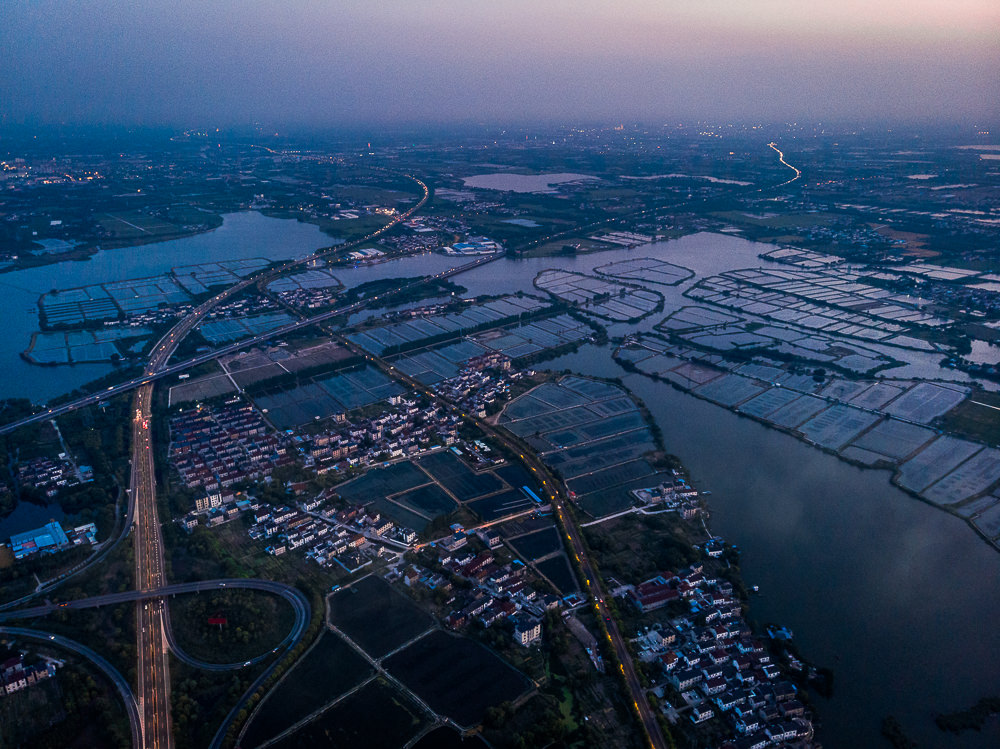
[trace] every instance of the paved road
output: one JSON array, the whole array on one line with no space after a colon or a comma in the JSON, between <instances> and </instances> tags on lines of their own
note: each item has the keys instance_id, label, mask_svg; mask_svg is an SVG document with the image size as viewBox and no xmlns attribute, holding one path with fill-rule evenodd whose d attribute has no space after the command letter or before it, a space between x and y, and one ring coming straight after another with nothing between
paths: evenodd
<instances>
[{"instance_id":1,"label":"paved road","mask_svg":"<svg viewBox=\"0 0 1000 749\"><path fill-rule=\"evenodd\" d=\"M165 578L162 538L156 503L155 469L150 428L154 379L168 369L167 363L185 336L200 323L212 309L249 286L275 276L286 270L307 264L326 253L319 252L299 260L286 262L273 269L252 275L200 304L178 322L153 347L143 376L138 379L134 403L131 498L135 506L135 560L136 588L142 592L164 588ZM172 749L169 664L168 613L166 600L161 599L137 609L138 664L137 669L142 722L142 746L146 749ZM370 241L408 218L424 205L429 196L428 188L421 180L411 177L421 188L423 195L415 206L359 241Z\"/></svg>"},{"instance_id":2,"label":"paved road","mask_svg":"<svg viewBox=\"0 0 1000 749\"><path fill-rule=\"evenodd\" d=\"M649 704L624 638L605 604L605 594L602 581L588 554L582 539L582 532L572 510L562 484L537 456L529 452L521 452L526 449L505 433L482 420L466 416L465 418L512 451L516 452L527 467L541 479L544 489L548 491L552 506L562 526L570 550L574 555L582 574L585 590L591 598L600 623L615 653L636 711L652 747L656 749L665 749L667 745L654 712Z\"/></svg>"},{"instance_id":3,"label":"paved road","mask_svg":"<svg viewBox=\"0 0 1000 749\"><path fill-rule=\"evenodd\" d=\"M282 597L292 605L295 616L293 627L283 641L273 649L250 660L232 664L220 664L204 662L187 655L180 647L172 643L171 647L179 658L197 668L215 671L228 670L256 665L280 650L289 651L298 645L308 628L311 615L311 607L305 596L297 589L282 583L259 579L237 578L168 585L154 590L135 590L58 603L48 602L42 605L0 613L0 621L40 617L61 610L78 610L137 601L148 601L141 610L146 611L161 603L166 597L180 594L235 589L247 589L268 592ZM51 641L79 653L99 666L114 681L125 701L132 726L134 746L141 746L143 717L126 680L103 658L87 648L71 640L39 630L0 626L0 633L22 636ZM219 731L214 746L219 745L228 727L247 699L271 674L280 661L278 657L260 676L229 715ZM168 641L173 637L169 627L169 617L164 617Z\"/></svg>"},{"instance_id":4,"label":"paved road","mask_svg":"<svg viewBox=\"0 0 1000 749\"><path fill-rule=\"evenodd\" d=\"M0 622L40 617L62 610L72 611L138 601L146 601L183 594L233 589L254 590L271 593L282 597L291 604L296 614L296 621L289 639L295 639L303 633L308 624L311 607L305 596L298 589L283 583L255 578L228 578L172 584L149 590L132 590L61 602L48 601L44 604L8 611L0 612Z\"/></svg>"},{"instance_id":5,"label":"paved road","mask_svg":"<svg viewBox=\"0 0 1000 749\"><path fill-rule=\"evenodd\" d=\"M165 581L161 533L156 504L155 472L150 428L153 384L141 386L136 393L134 402L131 497L135 505L135 584L138 592L154 591L163 587ZM163 623L164 606L155 601L153 606L137 607L138 691L143 731L143 746L155 749L170 749L173 745L171 729L169 662ZM155 366L158 351L162 356L162 350L158 346L149 367Z\"/></svg>"},{"instance_id":6,"label":"paved road","mask_svg":"<svg viewBox=\"0 0 1000 749\"><path fill-rule=\"evenodd\" d=\"M422 393L448 410L458 413L463 419L508 448L512 454L517 454L523 463L538 479L547 493L565 534L569 549L573 554L583 575L585 591L590 595L600 624L620 664L620 668L637 714L653 749L665 749L667 745L654 712L647 699L624 638L605 604L605 593L598 573L589 557L582 539L582 533L561 482L536 455L507 432L492 425L484 420L465 413L430 388L404 374L382 359L368 354L345 339L341 339L344 344L379 367L387 375L401 382L411 389Z\"/></svg>"},{"instance_id":7,"label":"paved road","mask_svg":"<svg viewBox=\"0 0 1000 749\"><path fill-rule=\"evenodd\" d=\"M415 281L394 290L227 346L172 366L166 364L184 337L217 305L251 285L321 257L329 250L295 261L289 261L267 271L249 277L199 305L173 327L155 346L142 376L99 392L0 427L0 434L89 405L122 393L136 389L134 401L132 478L130 511L134 515L136 535L135 569L137 593L160 600L137 609L139 699L143 733L142 746L171 749L168 649L167 607L159 592L165 588L162 540L156 505L155 469L151 444L152 394L154 381L210 360L339 315L348 314L421 281ZM602 613L603 593L586 557L574 519L562 509L565 499L559 484L542 463L531 454L522 460L534 471L547 477L543 481L553 492L552 501L586 577L587 590L595 596L597 612ZM629 688L636 697L635 705L655 746L663 746L658 725L645 714L651 714L620 635L609 617L608 635L621 661ZM408 174L423 190L420 202L379 230L350 245L340 245L336 251L373 239L414 214L430 197L426 184ZM219 745L229 724L247 699L277 665L276 661L251 687L224 722L212 743ZM501 255L485 257L430 278L443 279L498 259ZM465 418L516 451L519 447L493 427L463 414ZM422 385L406 378L380 360L379 365L420 392L429 392Z\"/></svg>"},{"instance_id":8,"label":"paved road","mask_svg":"<svg viewBox=\"0 0 1000 749\"><path fill-rule=\"evenodd\" d=\"M412 287L435 280L441 280L470 270L481 265L495 261L504 255L499 254L480 258L472 262L423 279L418 279L374 297L293 322L259 335L217 348L211 351L168 366L162 366L152 373L148 369L143 374L100 392L87 395L14 422L0 425L0 434L10 433L21 427L71 412L83 407L105 401L114 396L129 392L169 376L181 373L203 363L323 322L332 318L353 313L362 309L374 302L385 299ZM176 337L178 343L188 331Z\"/></svg>"},{"instance_id":9,"label":"paved road","mask_svg":"<svg viewBox=\"0 0 1000 749\"><path fill-rule=\"evenodd\" d=\"M151 434L153 384L156 380L224 353L225 348L171 367L165 366L186 335L217 305L253 284L264 281L285 271L306 264L331 251L325 250L296 261L288 261L276 267L249 277L200 304L172 327L153 348L143 375L124 383L1 427L0 433L7 433L23 425L50 418L131 390L136 390L133 402L132 435L132 462L129 515L134 520L136 596L158 599L137 609L139 720L141 727L141 746L159 749L171 749L173 742L170 726L170 709L168 651L172 638L166 601L162 598L165 580L162 539L156 504L155 470ZM239 343L234 350L367 305L385 295L376 296L316 318L291 324L283 329ZM421 187L422 195L418 203L380 229L353 243L335 248L338 252L355 244L370 241L411 216L424 205L429 197L429 189L420 179L407 175ZM220 729L216 739L220 740L237 710L276 666L275 661L248 691ZM227 667L233 664L208 664L213 667ZM70 601L60 607L70 607Z\"/></svg>"},{"instance_id":10,"label":"paved road","mask_svg":"<svg viewBox=\"0 0 1000 749\"><path fill-rule=\"evenodd\" d=\"M135 698L126 679L105 659L89 648L73 640L57 635L38 630L16 627L8 627L0 626L0 634L15 637L23 637L45 641L69 650L85 658L106 674L118 690L123 699L129 719L133 746L139 746L141 740L140 717Z\"/></svg>"},{"instance_id":11,"label":"paved road","mask_svg":"<svg viewBox=\"0 0 1000 749\"><path fill-rule=\"evenodd\" d=\"M779 162L795 172L795 176L792 178L776 186L777 189L798 180L802 175L802 171L785 161L783 152L778 148L776 144L772 142L767 145L777 153L779 157Z\"/></svg>"}]
</instances>

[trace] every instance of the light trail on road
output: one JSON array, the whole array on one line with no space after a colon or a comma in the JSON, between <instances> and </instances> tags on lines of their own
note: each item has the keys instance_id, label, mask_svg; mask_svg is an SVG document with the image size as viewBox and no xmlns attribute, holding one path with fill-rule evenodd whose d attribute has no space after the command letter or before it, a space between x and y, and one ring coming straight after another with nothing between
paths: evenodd
<instances>
[{"instance_id":1,"label":"light trail on road","mask_svg":"<svg viewBox=\"0 0 1000 749\"><path fill-rule=\"evenodd\" d=\"M795 172L795 177L777 185L775 187L781 187L797 180L802 176L802 171L788 163L784 158L783 152L773 142L768 144L769 147L778 153L779 157L779 162L785 166L791 169Z\"/></svg>"}]
</instances>

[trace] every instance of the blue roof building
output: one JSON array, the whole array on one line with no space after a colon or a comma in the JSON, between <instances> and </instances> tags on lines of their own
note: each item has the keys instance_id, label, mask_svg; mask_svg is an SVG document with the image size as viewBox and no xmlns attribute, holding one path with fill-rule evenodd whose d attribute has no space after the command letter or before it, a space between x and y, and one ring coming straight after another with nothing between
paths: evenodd
<instances>
[{"instance_id":1,"label":"blue roof building","mask_svg":"<svg viewBox=\"0 0 1000 749\"><path fill-rule=\"evenodd\" d=\"M16 560L37 552L51 552L69 544L68 537L58 522L51 522L40 528L11 536L11 547Z\"/></svg>"}]
</instances>

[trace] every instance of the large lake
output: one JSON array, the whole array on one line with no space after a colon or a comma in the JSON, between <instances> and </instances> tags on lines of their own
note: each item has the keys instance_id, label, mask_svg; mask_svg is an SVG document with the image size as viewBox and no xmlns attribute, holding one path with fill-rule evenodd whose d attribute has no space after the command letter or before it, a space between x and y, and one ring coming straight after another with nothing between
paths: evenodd
<instances>
[{"instance_id":1,"label":"large lake","mask_svg":"<svg viewBox=\"0 0 1000 749\"><path fill-rule=\"evenodd\" d=\"M600 178L589 175L573 173L554 173L535 175L520 174L504 172L478 175L462 178L466 187L523 193L553 193L557 191L557 186L565 183L585 181L596 181Z\"/></svg>"}]
</instances>

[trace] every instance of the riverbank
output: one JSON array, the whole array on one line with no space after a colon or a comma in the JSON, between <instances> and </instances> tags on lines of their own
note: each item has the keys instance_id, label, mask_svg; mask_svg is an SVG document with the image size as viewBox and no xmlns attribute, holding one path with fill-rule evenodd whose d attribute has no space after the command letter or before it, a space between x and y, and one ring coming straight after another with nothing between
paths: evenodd
<instances>
[{"instance_id":1,"label":"riverbank","mask_svg":"<svg viewBox=\"0 0 1000 749\"><path fill-rule=\"evenodd\" d=\"M21 255L9 265L0 266L0 274L27 270L67 262L82 262L88 260L99 252L126 249L152 244L184 239L213 232L224 224L224 215L206 212L206 217L210 217L210 223L201 228L184 231L132 237L120 240L104 240L76 245L66 252L25 255Z\"/></svg>"},{"instance_id":2,"label":"riverbank","mask_svg":"<svg viewBox=\"0 0 1000 749\"><path fill-rule=\"evenodd\" d=\"M993 515L1000 512L1000 499L994 486L1000 477L1000 453L985 444L943 435L928 426L929 419L904 419L881 408L864 407L853 404L860 391L894 388L900 392L890 398L891 403L902 402L911 391L908 384L897 386L875 381L825 381L824 377L792 376L778 368L724 363L721 359L689 356L669 345L656 343L652 352L643 349L652 339L639 337L618 347L613 353L614 361L625 370L651 378L787 434L859 468L891 470L891 484L913 497L962 520L995 550L1000 550L1000 536L987 530L986 521L976 523L983 516L992 524ZM920 390L935 386L931 382L912 387L912 393L930 399ZM831 395L839 392L838 387L856 398ZM951 501L935 501L930 491ZM761 379L762 375L777 378L773 380Z\"/></svg>"},{"instance_id":3,"label":"riverbank","mask_svg":"<svg viewBox=\"0 0 1000 749\"><path fill-rule=\"evenodd\" d=\"M982 734L966 734L957 739L942 733L932 720L936 714L965 709L984 695L1000 692L1000 675L982 665L992 662L1000 648L1000 632L984 625L1000 616L994 581L1000 578L1000 555L971 535L966 524L908 496L887 482L872 481L872 474L813 448L788 435L639 374L630 374L612 360L610 348L591 346L546 364L549 369L623 381L628 389L644 402L663 431L664 448L683 462L696 486L711 493L707 500L712 516L712 530L740 548L742 575L762 593L751 598L749 620L781 622L792 629L803 658L832 667L836 674L832 697L816 699L822 722L816 737L828 748L879 745L883 718L893 714L919 745L956 749L987 749L1000 743L1000 727L988 723Z\"/></svg>"}]
</instances>

